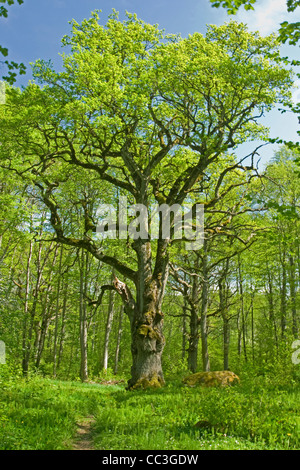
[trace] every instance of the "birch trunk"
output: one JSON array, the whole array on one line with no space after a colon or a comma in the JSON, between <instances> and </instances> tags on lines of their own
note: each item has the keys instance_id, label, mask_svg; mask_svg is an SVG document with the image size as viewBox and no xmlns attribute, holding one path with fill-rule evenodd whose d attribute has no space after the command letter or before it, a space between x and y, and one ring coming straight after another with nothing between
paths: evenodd
<instances>
[{"instance_id":1,"label":"birch trunk","mask_svg":"<svg viewBox=\"0 0 300 470\"><path fill-rule=\"evenodd\" d=\"M207 243L204 239L203 250L203 259L202 274L203 276L202 293L201 314L200 321L201 338L202 358L202 363L203 371L210 371L210 363L208 349L208 328L207 321L208 299L209 287L208 280L207 257Z\"/></svg>"}]
</instances>

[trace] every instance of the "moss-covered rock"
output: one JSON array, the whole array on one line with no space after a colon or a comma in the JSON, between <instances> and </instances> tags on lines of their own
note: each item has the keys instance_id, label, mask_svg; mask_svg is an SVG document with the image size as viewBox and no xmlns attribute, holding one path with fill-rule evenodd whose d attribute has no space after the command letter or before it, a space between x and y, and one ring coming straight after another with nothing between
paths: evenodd
<instances>
[{"instance_id":1,"label":"moss-covered rock","mask_svg":"<svg viewBox=\"0 0 300 470\"><path fill-rule=\"evenodd\" d=\"M200 386L208 387L219 386L226 386L235 384L240 383L240 379L237 375L230 371L210 371L208 372L200 372L190 375L183 379L183 383L191 387Z\"/></svg>"}]
</instances>

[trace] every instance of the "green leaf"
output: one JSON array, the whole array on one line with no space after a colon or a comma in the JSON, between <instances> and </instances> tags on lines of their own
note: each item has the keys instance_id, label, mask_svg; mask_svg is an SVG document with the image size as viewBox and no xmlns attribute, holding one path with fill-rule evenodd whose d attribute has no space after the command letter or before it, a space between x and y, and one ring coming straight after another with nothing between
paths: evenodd
<instances>
[{"instance_id":1,"label":"green leaf","mask_svg":"<svg viewBox=\"0 0 300 470\"><path fill-rule=\"evenodd\" d=\"M1 46L0 47L0 53L5 57L9 56L8 55L8 49Z\"/></svg>"},{"instance_id":2,"label":"green leaf","mask_svg":"<svg viewBox=\"0 0 300 470\"><path fill-rule=\"evenodd\" d=\"M8 16L8 11L5 7L1 6L0 9L0 18L1 16L7 18Z\"/></svg>"}]
</instances>

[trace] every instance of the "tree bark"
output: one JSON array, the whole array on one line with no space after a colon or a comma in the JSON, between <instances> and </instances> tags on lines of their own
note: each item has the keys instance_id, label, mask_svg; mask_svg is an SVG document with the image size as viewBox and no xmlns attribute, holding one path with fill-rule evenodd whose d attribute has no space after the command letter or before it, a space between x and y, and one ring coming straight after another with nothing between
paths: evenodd
<instances>
[{"instance_id":1,"label":"tree bark","mask_svg":"<svg viewBox=\"0 0 300 470\"><path fill-rule=\"evenodd\" d=\"M129 317L131 329L131 346L132 360L131 377L128 382L128 389L155 387L160 387L165 384L162 366L162 355L165 344L165 340L163 332L163 314L161 310L162 301L168 276L168 259L165 240L159 240L157 250L156 262L153 273L151 267L151 243L147 240L137 239L134 243L134 248L137 254L138 262L138 276L136 282L136 291L137 293L135 305L131 305L127 302L125 310Z\"/></svg>"},{"instance_id":2,"label":"tree bark","mask_svg":"<svg viewBox=\"0 0 300 470\"><path fill-rule=\"evenodd\" d=\"M239 288L240 302L241 324L241 331L243 348L245 361L246 363L248 360L247 354L246 339L246 328L244 300L244 295L243 282L241 264L240 256L238 254L238 278Z\"/></svg>"},{"instance_id":3,"label":"tree bark","mask_svg":"<svg viewBox=\"0 0 300 470\"><path fill-rule=\"evenodd\" d=\"M268 269L267 273L268 277L268 284L269 290L268 294L269 306L269 319L271 326L272 331L273 329L275 344L276 350L278 353L278 346L277 329L275 316L274 299L274 292L271 274L271 273L268 267L267 269Z\"/></svg>"},{"instance_id":4,"label":"tree bark","mask_svg":"<svg viewBox=\"0 0 300 470\"><path fill-rule=\"evenodd\" d=\"M29 356L27 350L28 345L27 340L27 327L28 319L29 301L30 285L31 263L33 248L33 242L31 239L29 247L29 251L27 260L26 279L25 296L24 311L23 330L22 347L23 351L22 370L24 375L28 374L29 362Z\"/></svg>"},{"instance_id":5,"label":"tree bark","mask_svg":"<svg viewBox=\"0 0 300 470\"><path fill-rule=\"evenodd\" d=\"M103 362L103 372L107 372L108 367L109 349L109 345L110 335L111 331L115 308L114 307L114 303L115 291L111 290L109 293L109 302L108 309L106 326L105 333L104 347ZM112 275L112 282L113 280L114 272Z\"/></svg>"},{"instance_id":6,"label":"tree bark","mask_svg":"<svg viewBox=\"0 0 300 470\"><path fill-rule=\"evenodd\" d=\"M68 277L66 277L66 279L64 283L63 296L63 302L61 320L60 336L59 343L59 348L57 362L56 371L60 368L63 352L65 335L66 317L67 306L68 292L69 283L68 281Z\"/></svg>"},{"instance_id":7,"label":"tree bark","mask_svg":"<svg viewBox=\"0 0 300 470\"><path fill-rule=\"evenodd\" d=\"M82 250L81 255L78 259L80 270L80 294L79 309L80 331L80 378L82 382L88 381L88 367L87 344L88 340L87 327L87 319L86 304L84 298L84 294L86 294L86 278L87 272L88 254Z\"/></svg>"},{"instance_id":8,"label":"tree bark","mask_svg":"<svg viewBox=\"0 0 300 470\"><path fill-rule=\"evenodd\" d=\"M226 293L225 278L227 273L225 271L223 276L219 280L218 285L219 283L219 297L220 311L223 321L223 370L229 370L229 356L230 334L230 325L228 315L226 297Z\"/></svg>"},{"instance_id":9,"label":"tree bark","mask_svg":"<svg viewBox=\"0 0 300 470\"><path fill-rule=\"evenodd\" d=\"M296 296L296 290L295 269L295 263L294 256L290 254L289 259L289 273L290 295L291 302L292 320L292 333L294 338L298 340L298 324L297 317Z\"/></svg>"},{"instance_id":10,"label":"tree bark","mask_svg":"<svg viewBox=\"0 0 300 470\"><path fill-rule=\"evenodd\" d=\"M210 371L210 363L208 349L208 328L207 321L208 299L209 287L208 280L207 257L207 242L208 241L204 240L203 249L203 259L202 274L203 276L202 293L201 314L200 321L201 336L202 358L202 363L203 371Z\"/></svg>"},{"instance_id":11,"label":"tree bark","mask_svg":"<svg viewBox=\"0 0 300 470\"><path fill-rule=\"evenodd\" d=\"M187 308L187 290L185 287L183 295L183 303L182 310L183 308L182 319L182 353L181 357L184 362L186 353L187 331L187 312L186 314Z\"/></svg>"},{"instance_id":12,"label":"tree bark","mask_svg":"<svg viewBox=\"0 0 300 470\"><path fill-rule=\"evenodd\" d=\"M120 309L119 317L119 321L118 332L116 348L115 352L115 356L114 373L116 375L118 371L119 360L120 352L120 347L123 330L123 325L124 309L123 304Z\"/></svg>"},{"instance_id":13,"label":"tree bark","mask_svg":"<svg viewBox=\"0 0 300 470\"><path fill-rule=\"evenodd\" d=\"M43 306L40 325L38 329L37 341L36 342L37 346L36 353L36 368L39 368L40 363L42 355L44 348L45 340L51 320L52 320L52 314L53 306L52 304L53 300L50 296L53 289L52 281L54 273L54 269L58 253L59 245L56 245L55 251L51 265L47 288L45 295L45 300Z\"/></svg>"},{"instance_id":14,"label":"tree bark","mask_svg":"<svg viewBox=\"0 0 300 470\"><path fill-rule=\"evenodd\" d=\"M194 303L191 308L190 323L189 345L188 350L188 367L191 372L195 373L197 369L197 365L199 337L199 321L198 316L197 307Z\"/></svg>"},{"instance_id":15,"label":"tree bark","mask_svg":"<svg viewBox=\"0 0 300 470\"><path fill-rule=\"evenodd\" d=\"M63 250L63 246L61 246L60 249L60 257L59 266L58 281L56 297L55 319L54 341L53 360L53 377L56 377L57 357L57 349L58 335L59 313L60 297L62 278L62 264Z\"/></svg>"}]
</instances>

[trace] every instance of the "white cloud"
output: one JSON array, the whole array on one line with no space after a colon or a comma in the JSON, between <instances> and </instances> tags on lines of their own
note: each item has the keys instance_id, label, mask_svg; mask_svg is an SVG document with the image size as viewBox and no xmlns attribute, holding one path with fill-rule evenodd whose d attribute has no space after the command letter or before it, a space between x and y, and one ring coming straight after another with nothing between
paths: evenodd
<instances>
[{"instance_id":1,"label":"white cloud","mask_svg":"<svg viewBox=\"0 0 300 470\"><path fill-rule=\"evenodd\" d=\"M250 30L258 30L261 35L267 35L277 31L281 22L286 20L291 21L296 21L295 16L299 16L298 11L291 13L287 12L286 0L260 0L254 5L255 9L254 11L245 11L242 7L234 19L239 22L247 23Z\"/></svg>"},{"instance_id":2,"label":"white cloud","mask_svg":"<svg viewBox=\"0 0 300 470\"><path fill-rule=\"evenodd\" d=\"M300 79L296 79L294 83L294 87L295 87L293 91L292 92L292 100L294 104L296 104L300 102Z\"/></svg>"}]
</instances>

